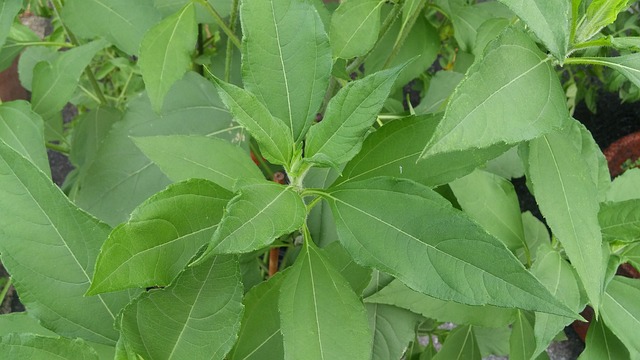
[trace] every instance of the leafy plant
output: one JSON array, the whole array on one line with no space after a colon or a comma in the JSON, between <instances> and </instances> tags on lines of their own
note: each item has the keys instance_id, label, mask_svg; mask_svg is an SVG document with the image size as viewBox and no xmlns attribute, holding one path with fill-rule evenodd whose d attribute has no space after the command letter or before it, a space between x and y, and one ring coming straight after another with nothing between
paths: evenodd
<instances>
[{"instance_id":1,"label":"leafy plant","mask_svg":"<svg viewBox=\"0 0 640 360\"><path fill-rule=\"evenodd\" d=\"M628 5L628 1L513 1L487 2L406 0L395 2L350 0L328 7L316 0L171 1L161 0L54 0L54 32L43 41L13 20L21 11L20 1L0 1L0 64L7 64L27 45L20 62L21 81L32 90L32 101L0 104L0 210L0 253L28 313L0 316L1 350L6 358L40 358L195 359L477 359L494 352L516 359L546 358L545 348L588 303L596 313L583 358L638 358L640 345L632 330L638 326L640 281L613 275L620 262L639 263L637 171L631 170L611 183L605 159L588 131L569 115L570 104L557 71L575 65L608 66L638 85L640 65L636 51L618 56L591 56L589 50L606 46L624 50L635 39L600 35ZM67 154L76 168L66 181L63 192L51 183L44 145ZM524 174L550 229L528 212L521 213L511 180ZM406 84L415 78L426 90L420 104L412 104ZM71 100L82 113L70 123L64 123L58 112ZM440 327L443 321L459 324L451 332ZM445 344L438 351L430 340L436 337Z\"/></svg>"}]
</instances>

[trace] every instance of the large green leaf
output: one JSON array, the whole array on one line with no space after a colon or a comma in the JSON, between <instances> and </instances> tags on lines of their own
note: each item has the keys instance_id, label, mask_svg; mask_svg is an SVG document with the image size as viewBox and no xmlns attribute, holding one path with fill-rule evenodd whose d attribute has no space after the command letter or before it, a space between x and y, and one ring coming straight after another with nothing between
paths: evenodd
<instances>
[{"instance_id":1,"label":"large green leaf","mask_svg":"<svg viewBox=\"0 0 640 360\"><path fill-rule=\"evenodd\" d=\"M123 114L117 109L109 107L99 107L88 112L82 114L76 117L71 144L71 149L69 158L76 168L86 166L90 166L94 160L102 143L109 133L113 125L122 118Z\"/></svg>"},{"instance_id":2,"label":"large green leaf","mask_svg":"<svg viewBox=\"0 0 640 360\"><path fill-rule=\"evenodd\" d=\"M607 192L605 200L609 202L620 202L633 199L640 199L640 187L636 185L640 182L640 168L633 168L626 171L621 175L617 177L612 181L611 186Z\"/></svg>"},{"instance_id":3,"label":"large green leaf","mask_svg":"<svg viewBox=\"0 0 640 360\"><path fill-rule=\"evenodd\" d=\"M557 131L531 141L528 146L528 154L524 162L528 162L528 177L532 184L535 196L541 211L553 233L561 242L586 291L591 304L597 309L600 303L604 273L602 265L603 254L601 246L602 238L598 220L598 191L587 166L581 155L580 149L576 148L570 136L565 132Z\"/></svg>"},{"instance_id":4,"label":"large green leaf","mask_svg":"<svg viewBox=\"0 0 640 360\"><path fill-rule=\"evenodd\" d=\"M603 65L615 69L637 86L640 86L640 53L631 53L633 54L623 55L615 57L587 57L581 58L581 61L586 61L589 63Z\"/></svg>"},{"instance_id":5,"label":"large green leaf","mask_svg":"<svg viewBox=\"0 0 640 360\"><path fill-rule=\"evenodd\" d=\"M62 12L62 18L65 24L77 35L84 38L103 37L130 55L137 55L144 33L161 19L161 15L155 7L152 0L138 0L134 2L126 0L70 0L65 2ZM95 16L87 16L91 13Z\"/></svg>"},{"instance_id":6,"label":"large green leaf","mask_svg":"<svg viewBox=\"0 0 640 360\"><path fill-rule=\"evenodd\" d=\"M338 241L334 241L323 248L320 251L350 284L354 292L359 295L365 290L371 281L372 275L372 269L358 265L344 248Z\"/></svg>"},{"instance_id":7,"label":"large green leaf","mask_svg":"<svg viewBox=\"0 0 640 360\"><path fill-rule=\"evenodd\" d=\"M7 145L29 160L48 176L50 176L50 169L44 141L44 127L42 119L38 114L32 111L28 102L22 101L14 101L0 104L0 139Z\"/></svg>"},{"instance_id":8,"label":"large green leaf","mask_svg":"<svg viewBox=\"0 0 640 360\"><path fill-rule=\"evenodd\" d=\"M332 63L330 46L322 22L313 4L308 1L294 0L244 0L241 7L241 15L243 35L243 79L246 89L255 94L276 118L282 119L289 128L294 140L300 141L312 123L324 97L328 84Z\"/></svg>"},{"instance_id":9,"label":"large green leaf","mask_svg":"<svg viewBox=\"0 0 640 360\"><path fill-rule=\"evenodd\" d=\"M327 359L370 359L372 338L366 311L358 296L352 291L350 285L320 252L311 239L306 238L303 249L283 281L279 303L280 316L286 360Z\"/></svg>"},{"instance_id":10,"label":"large green leaf","mask_svg":"<svg viewBox=\"0 0 640 360\"><path fill-rule=\"evenodd\" d=\"M0 203L0 249L3 264L13 278L22 303L47 328L59 334L70 337L81 337L87 340L114 345L119 335L112 325L116 314L129 300L128 294L121 293L92 297L83 297L89 285L99 248L109 232L109 227L77 208L47 176L26 159L0 141L0 171L2 175Z\"/></svg>"},{"instance_id":11,"label":"large green leaf","mask_svg":"<svg viewBox=\"0 0 640 360\"><path fill-rule=\"evenodd\" d=\"M234 348L229 356L230 360L252 360L275 359L284 359L284 348L282 334L280 330L280 316L278 310L278 304L281 288L286 272L279 272L267 281L256 286L245 295L244 300L245 309L237 341Z\"/></svg>"},{"instance_id":12,"label":"large green leaf","mask_svg":"<svg viewBox=\"0 0 640 360\"><path fill-rule=\"evenodd\" d=\"M291 133L287 126L280 120L275 118L270 114L268 109L252 93L228 83L214 79L218 87L218 91L222 100L234 116L237 122L248 130L251 135L257 140L261 147L262 154L270 161L275 164L288 165L292 159L294 146Z\"/></svg>"},{"instance_id":13,"label":"large green leaf","mask_svg":"<svg viewBox=\"0 0 640 360\"><path fill-rule=\"evenodd\" d=\"M302 199L293 188L285 186L272 182L263 181L246 184L241 184L238 195L232 199L226 207L224 215L220 224L213 235L211 242L203 257L213 253L241 253L254 251L265 247L278 237L292 232L298 229L303 225L306 215L306 208Z\"/></svg>"},{"instance_id":14,"label":"large green leaf","mask_svg":"<svg viewBox=\"0 0 640 360\"><path fill-rule=\"evenodd\" d=\"M492 305L508 307L517 307L569 316L576 316L551 295L523 266L505 246L431 189L408 180L388 178L375 178L369 180L347 183L329 190L325 196L331 205L341 241L357 262L363 265L373 267L393 275L413 289L443 300L450 300L471 305ZM380 241L380 239L391 239L394 241Z\"/></svg>"},{"instance_id":15,"label":"large green leaf","mask_svg":"<svg viewBox=\"0 0 640 360\"><path fill-rule=\"evenodd\" d=\"M488 45L483 58L470 68L465 79L459 84L448 103L444 117L424 151L421 157L428 157L439 153L478 148L483 148L499 143L512 144L532 139L557 127L568 117L565 96L557 75L548 57L540 51L529 35L510 27L499 38Z\"/></svg>"},{"instance_id":16,"label":"large green leaf","mask_svg":"<svg viewBox=\"0 0 640 360\"><path fill-rule=\"evenodd\" d=\"M29 27L14 21L9 31L9 34L4 44L0 49L0 72L11 66L16 57L20 54L25 47L24 42L36 42L41 40Z\"/></svg>"},{"instance_id":17,"label":"large green leaf","mask_svg":"<svg viewBox=\"0 0 640 360\"><path fill-rule=\"evenodd\" d=\"M570 11L570 2L565 0L535 0L531 1L509 0L500 0L500 2L506 5L523 20L556 58L562 62L566 54L569 44L570 22L571 18Z\"/></svg>"},{"instance_id":18,"label":"large green leaf","mask_svg":"<svg viewBox=\"0 0 640 360\"><path fill-rule=\"evenodd\" d=\"M392 69L381 71L350 83L339 91L328 104L324 119L309 130L305 146L305 158L311 163L326 166L336 167L354 157L360 150L366 134L373 124L386 99L395 80L404 66L400 66Z\"/></svg>"},{"instance_id":19,"label":"large green leaf","mask_svg":"<svg viewBox=\"0 0 640 360\"><path fill-rule=\"evenodd\" d=\"M640 339L635 332L630 329L640 329L640 303L637 301L640 296L640 279L633 279L616 276L609 284L604 295L601 310L602 318L609 328L627 347L630 353L640 353Z\"/></svg>"},{"instance_id":20,"label":"large green leaf","mask_svg":"<svg viewBox=\"0 0 640 360\"><path fill-rule=\"evenodd\" d=\"M375 303L391 305L412 311L425 317L437 320L443 322L452 322L462 325L466 324L496 328L509 325L513 322L515 318L516 310L488 305L482 306L475 306L467 305L450 301L443 301L421 293L412 290L397 280L395 280L378 292L366 298L366 303Z\"/></svg>"},{"instance_id":21,"label":"large green leaf","mask_svg":"<svg viewBox=\"0 0 640 360\"><path fill-rule=\"evenodd\" d=\"M18 1L12 0L0 0L0 49L5 43L6 38L9 34L12 24L16 16L22 8L22 4Z\"/></svg>"},{"instance_id":22,"label":"large green leaf","mask_svg":"<svg viewBox=\"0 0 640 360\"><path fill-rule=\"evenodd\" d=\"M96 263L96 270L88 294L95 294L134 287L167 286L201 247L209 241L222 217L224 207L232 197L232 193L206 180L193 179L171 185L165 190L153 196L135 209L128 222L120 225L113 230L102 247Z\"/></svg>"},{"instance_id":23,"label":"large green leaf","mask_svg":"<svg viewBox=\"0 0 640 360\"><path fill-rule=\"evenodd\" d=\"M163 289L145 292L125 308L119 325L126 344L139 356L145 359L195 359L202 358L222 360L231 349L237 337L243 310L242 299L243 290L237 258L232 256L216 256L196 266L189 267L180 274L172 285Z\"/></svg>"},{"instance_id":24,"label":"large green leaf","mask_svg":"<svg viewBox=\"0 0 640 360\"><path fill-rule=\"evenodd\" d=\"M431 79L427 90L423 98L418 106L413 109L419 115L433 113L437 113L444 110L447 103L452 93L460 82L464 78L464 74L453 71L438 71Z\"/></svg>"},{"instance_id":25,"label":"large green leaf","mask_svg":"<svg viewBox=\"0 0 640 360\"><path fill-rule=\"evenodd\" d=\"M508 146L498 145L483 149L440 154L430 157L418 162L418 157L431 137L440 120L440 115L426 115L397 120L385 125L366 138L359 153L347 164L336 182L338 184L349 181L362 180L379 176L389 176L407 178L428 186L435 186L444 184L469 173L474 169L507 150Z\"/></svg>"},{"instance_id":26,"label":"large green leaf","mask_svg":"<svg viewBox=\"0 0 640 360\"><path fill-rule=\"evenodd\" d=\"M174 135L172 136L146 137L134 138L134 142L143 152L150 159L173 181L180 181L192 178L202 178L212 181L228 190L232 190L236 181L240 179L254 179L259 180L264 178L258 167L252 162L247 152L240 147L222 139L203 136L194 136Z\"/></svg>"},{"instance_id":27,"label":"large green leaf","mask_svg":"<svg viewBox=\"0 0 640 360\"><path fill-rule=\"evenodd\" d=\"M39 62L34 69L32 87L32 107L35 112L40 114L45 120L53 116L62 109L73 95L77 87L79 79L85 69L97 52L104 48L108 44L103 40L98 40L61 53L53 60L49 62Z\"/></svg>"},{"instance_id":28,"label":"large green leaf","mask_svg":"<svg viewBox=\"0 0 640 360\"><path fill-rule=\"evenodd\" d=\"M372 360L377 360L400 359L411 341L415 339L416 333L415 329L420 317L404 309L388 305L373 303L368 303L366 307L369 317L370 326L373 331L373 341Z\"/></svg>"},{"instance_id":29,"label":"large green leaf","mask_svg":"<svg viewBox=\"0 0 640 360\"><path fill-rule=\"evenodd\" d=\"M451 182L450 186L454 193L459 204L468 215L482 226L492 235L499 239L512 251L521 247L526 246L519 202L513 186L511 182L499 176L481 170L477 170L464 177Z\"/></svg>"},{"instance_id":30,"label":"large green leaf","mask_svg":"<svg viewBox=\"0 0 640 360\"><path fill-rule=\"evenodd\" d=\"M180 10L183 6L193 0L153 0L156 8L160 11L163 16L169 16ZM232 6L232 2L225 0L206 0L218 13L223 18L229 16ZM211 24L215 23L215 20L209 11L205 8L203 4L198 1L195 1L196 6L197 19L199 23L207 24Z\"/></svg>"},{"instance_id":31,"label":"large green leaf","mask_svg":"<svg viewBox=\"0 0 640 360\"><path fill-rule=\"evenodd\" d=\"M98 354L86 342L81 339L77 339L73 340L60 337L58 338L48 337L32 334L22 334L14 333L3 336L0 340L0 351L5 359L55 360L95 360L99 359Z\"/></svg>"},{"instance_id":32,"label":"large green leaf","mask_svg":"<svg viewBox=\"0 0 640 360\"><path fill-rule=\"evenodd\" d=\"M158 112L162 109L163 101L172 85L181 78L189 70L192 61L191 57L197 38L197 26L195 16L195 6L193 2L189 2L177 13L164 19L152 27L145 33L140 46L140 52L139 65L153 109Z\"/></svg>"},{"instance_id":33,"label":"large green leaf","mask_svg":"<svg viewBox=\"0 0 640 360\"><path fill-rule=\"evenodd\" d=\"M533 358L536 345L536 340L533 335L533 318L530 314L518 309L516 320L512 326L512 330L509 342L510 344L509 359L518 360L529 360ZM548 355L545 359L546 353L535 359L537 360L548 360Z\"/></svg>"},{"instance_id":34,"label":"large green leaf","mask_svg":"<svg viewBox=\"0 0 640 360\"><path fill-rule=\"evenodd\" d=\"M307 226L312 237L318 246L324 247L333 242L338 242L338 237L336 231L335 222L329 206L326 202L320 201L313 207L307 216ZM312 167L307 173L302 184L304 188L327 188L334 182L339 173L335 168L324 168Z\"/></svg>"},{"instance_id":35,"label":"large green leaf","mask_svg":"<svg viewBox=\"0 0 640 360\"><path fill-rule=\"evenodd\" d=\"M475 337L472 326L467 325L455 328L448 336L440 351L433 358L433 360L480 360L481 358L480 352Z\"/></svg>"},{"instance_id":36,"label":"large green leaf","mask_svg":"<svg viewBox=\"0 0 640 360\"><path fill-rule=\"evenodd\" d=\"M624 344L614 335L601 319L593 319L590 324L586 339L585 340L585 348L578 360L608 360L629 359L630 355Z\"/></svg>"},{"instance_id":37,"label":"large green leaf","mask_svg":"<svg viewBox=\"0 0 640 360\"><path fill-rule=\"evenodd\" d=\"M640 199L634 199L621 202L609 202L601 204L598 216L604 241L616 241L633 242L640 241Z\"/></svg>"},{"instance_id":38,"label":"large green leaf","mask_svg":"<svg viewBox=\"0 0 640 360\"><path fill-rule=\"evenodd\" d=\"M331 45L334 57L348 59L364 55L373 48L377 41L380 27L380 10L384 2L379 0L350 0L342 2L332 15L331 19L330 38Z\"/></svg>"},{"instance_id":39,"label":"large green leaf","mask_svg":"<svg viewBox=\"0 0 640 360\"><path fill-rule=\"evenodd\" d=\"M579 44L590 39L595 35L600 32L601 29L615 21L618 15L618 13L625 9L631 1L629 0L592 0L587 8L586 13L580 21L579 26L576 31L575 42ZM579 21L577 19L573 21Z\"/></svg>"}]
</instances>

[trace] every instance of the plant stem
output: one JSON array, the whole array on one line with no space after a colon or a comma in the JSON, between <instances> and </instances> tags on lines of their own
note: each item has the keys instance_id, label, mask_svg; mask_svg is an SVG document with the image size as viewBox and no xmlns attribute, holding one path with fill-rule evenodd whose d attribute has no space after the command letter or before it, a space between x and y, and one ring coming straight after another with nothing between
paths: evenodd
<instances>
[{"instance_id":1,"label":"plant stem","mask_svg":"<svg viewBox=\"0 0 640 360\"><path fill-rule=\"evenodd\" d=\"M12 284L12 277L8 277L7 281L2 290L0 293L0 304L4 303L5 298L8 291Z\"/></svg>"},{"instance_id":2,"label":"plant stem","mask_svg":"<svg viewBox=\"0 0 640 360\"><path fill-rule=\"evenodd\" d=\"M229 82L231 71L231 66L233 54L233 50L232 42L228 40L226 46L225 62L225 66L224 81ZM229 23L229 28L234 34L236 30L236 25L238 13L239 0L233 0L231 13Z\"/></svg>"},{"instance_id":3,"label":"plant stem","mask_svg":"<svg viewBox=\"0 0 640 360\"><path fill-rule=\"evenodd\" d=\"M205 0L196 0L206 8L213 17L216 23L223 31L239 50L241 47L241 43L240 41L230 28L226 25L224 21L217 11L213 8L209 2Z\"/></svg>"},{"instance_id":4,"label":"plant stem","mask_svg":"<svg viewBox=\"0 0 640 360\"><path fill-rule=\"evenodd\" d=\"M74 46L73 44L56 42L38 41L33 41L29 42L16 42L12 44L23 46L45 46L58 47L69 48L73 48Z\"/></svg>"},{"instance_id":5,"label":"plant stem","mask_svg":"<svg viewBox=\"0 0 640 360\"><path fill-rule=\"evenodd\" d=\"M63 154L68 155L69 151L70 150L66 147L48 142L45 144L47 148Z\"/></svg>"},{"instance_id":6,"label":"plant stem","mask_svg":"<svg viewBox=\"0 0 640 360\"><path fill-rule=\"evenodd\" d=\"M262 157L261 153L255 143L251 141L249 141L250 149L252 151L260 166L266 174L269 179L273 178L274 173L269 166Z\"/></svg>"}]
</instances>

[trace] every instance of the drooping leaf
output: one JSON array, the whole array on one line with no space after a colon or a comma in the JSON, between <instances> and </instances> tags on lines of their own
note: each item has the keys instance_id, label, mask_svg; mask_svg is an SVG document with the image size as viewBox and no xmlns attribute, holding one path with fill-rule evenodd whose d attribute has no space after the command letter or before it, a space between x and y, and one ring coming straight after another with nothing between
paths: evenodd
<instances>
[{"instance_id":1,"label":"drooping leaf","mask_svg":"<svg viewBox=\"0 0 640 360\"><path fill-rule=\"evenodd\" d=\"M245 0L240 8L243 38L243 80L246 89L253 93L265 104L272 115L284 121L290 129L293 139L297 142L301 140L314 119L323 99L328 85L332 62L328 38L320 18L313 4L308 1L292 0Z\"/></svg>"},{"instance_id":2,"label":"drooping leaf","mask_svg":"<svg viewBox=\"0 0 640 360\"><path fill-rule=\"evenodd\" d=\"M531 141L528 146L528 178L532 183L535 196L541 211L553 233L562 244L585 289L591 304L597 309L600 303L604 272L602 265L603 254L601 246L602 238L598 220L598 191L590 175L590 170L581 156L580 149L576 148L570 137L564 132L557 131Z\"/></svg>"},{"instance_id":3,"label":"drooping leaf","mask_svg":"<svg viewBox=\"0 0 640 360\"><path fill-rule=\"evenodd\" d=\"M604 295L601 310L602 318L609 328L627 347L630 353L640 353L640 339L634 331L630 331L630 329L637 329L640 325L640 304L637 300L640 295L640 279L633 279L615 276L608 286Z\"/></svg>"},{"instance_id":4,"label":"drooping leaf","mask_svg":"<svg viewBox=\"0 0 640 360\"><path fill-rule=\"evenodd\" d=\"M243 303L245 307L241 326L235 346L229 356L230 360L241 360L284 359L284 351L282 334L280 330L280 316L278 310L278 302L281 287L288 271L279 272L267 281L256 286L245 295Z\"/></svg>"},{"instance_id":5,"label":"drooping leaf","mask_svg":"<svg viewBox=\"0 0 640 360\"><path fill-rule=\"evenodd\" d=\"M51 62L39 62L34 69L32 87L32 96L31 101L33 110L40 115L46 120L54 115L62 109L73 95L77 87L79 79L83 72L97 52L104 48L108 44L103 40L98 40L61 53Z\"/></svg>"},{"instance_id":6,"label":"drooping leaf","mask_svg":"<svg viewBox=\"0 0 640 360\"><path fill-rule=\"evenodd\" d=\"M349 254L339 242L335 241L320 250L320 251L334 267L349 283L356 294L360 295L369 284L371 280L372 270L359 265L353 260Z\"/></svg>"},{"instance_id":7,"label":"drooping leaf","mask_svg":"<svg viewBox=\"0 0 640 360\"><path fill-rule=\"evenodd\" d=\"M285 360L328 359L346 358L351 359L370 359L371 345L372 338L366 311L358 296L352 291L349 284L320 252L310 239L305 239L305 243L302 251L284 279L281 290L279 304L281 327L284 340Z\"/></svg>"},{"instance_id":8,"label":"drooping leaf","mask_svg":"<svg viewBox=\"0 0 640 360\"><path fill-rule=\"evenodd\" d=\"M581 21L580 26L577 28L575 38L575 43L579 44L590 39L595 35L600 32L601 29L615 21L619 13L627 7L631 0L593 0L588 5L585 16Z\"/></svg>"},{"instance_id":9,"label":"drooping leaf","mask_svg":"<svg viewBox=\"0 0 640 360\"><path fill-rule=\"evenodd\" d=\"M463 325L467 324L477 326L493 327L492 328L505 326L514 322L516 310L488 305L482 306L474 306L462 304L450 301L444 301L412 290L398 280L394 280L388 285L376 293L366 298L366 303L375 303L391 305L412 311L425 317L444 322L453 322L457 324Z\"/></svg>"},{"instance_id":10,"label":"drooping leaf","mask_svg":"<svg viewBox=\"0 0 640 360\"><path fill-rule=\"evenodd\" d=\"M222 100L239 123L248 130L251 135L256 139L261 146L261 152L268 160L275 164L288 165L292 159L294 146L290 130L281 120L275 118L270 114L268 109L259 101L255 95L245 90L220 80L214 79L218 87L218 92Z\"/></svg>"},{"instance_id":11,"label":"drooping leaf","mask_svg":"<svg viewBox=\"0 0 640 360\"><path fill-rule=\"evenodd\" d=\"M630 54L613 57L588 57L580 58L591 63L607 66L616 70L626 77L630 81L637 86L640 86L640 53L634 53Z\"/></svg>"},{"instance_id":12,"label":"drooping leaf","mask_svg":"<svg viewBox=\"0 0 640 360\"><path fill-rule=\"evenodd\" d=\"M22 7L22 5L19 1L11 0L0 0L0 48L2 48L9 33L16 15L18 14Z\"/></svg>"},{"instance_id":13,"label":"drooping leaf","mask_svg":"<svg viewBox=\"0 0 640 360\"><path fill-rule=\"evenodd\" d=\"M416 334L415 329L420 317L404 309L388 305L373 303L367 303L366 307L369 317L370 326L373 331L373 341L372 360L400 359L405 351L408 344L415 338Z\"/></svg>"},{"instance_id":14,"label":"drooping leaf","mask_svg":"<svg viewBox=\"0 0 640 360\"><path fill-rule=\"evenodd\" d=\"M385 125L366 138L359 153L346 165L336 183L340 184L350 181L357 181L379 176L389 176L407 178L428 186L436 186L444 184L469 173L474 169L507 150L508 146L498 145L485 149L440 154L417 162L419 156L440 121L440 117L436 115L426 115L397 120Z\"/></svg>"},{"instance_id":15,"label":"drooping leaf","mask_svg":"<svg viewBox=\"0 0 640 360\"><path fill-rule=\"evenodd\" d=\"M152 0L139 0L132 2L125 0L71 0L65 2L61 15L65 25L69 27L75 35L85 38L103 37L130 55L137 55L144 33L161 19L161 15L155 7ZM97 16L87 16L92 13Z\"/></svg>"},{"instance_id":16,"label":"drooping leaf","mask_svg":"<svg viewBox=\"0 0 640 360\"><path fill-rule=\"evenodd\" d=\"M516 0L501 0L499 1L507 6L526 23L529 27L556 58L562 62L566 54L569 44L570 22L571 18L570 13L570 2L563 0L555 0L551 1L547 0L520 1Z\"/></svg>"},{"instance_id":17,"label":"drooping leaf","mask_svg":"<svg viewBox=\"0 0 640 360\"><path fill-rule=\"evenodd\" d=\"M353 81L343 88L329 102L323 121L310 128L305 145L305 157L310 163L319 165L336 167L354 157L360 151L366 132L370 129L383 105L396 78L404 65L370 75L360 80Z\"/></svg>"},{"instance_id":18,"label":"drooping leaf","mask_svg":"<svg viewBox=\"0 0 640 360\"><path fill-rule=\"evenodd\" d=\"M455 328L448 336L440 351L433 358L433 360L461 360L465 359L472 360L480 360L481 358L480 352L473 331L473 327L469 325Z\"/></svg>"},{"instance_id":19,"label":"drooping leaf","mask_svg":"<svg viewBox=\"0 0 640 360\"><path fill-rule=\"evenodd\" d=\"M113 345L119 336L112 326L116 314L129 300L128 294L122 293L91 297L84 297L93 273L93 268L100 246L109 233L109 227L77 208L44 173L39 170L28 160L0 141L0 174L2 174L0 204L0 211L3 215L0 219L0 249L3 264L13 278L21 301L32 315L40 320L45 327L61 335L71 337L81 337L88 340Z\"/></svg>"},{"instance_id":20,"label":"drooping leaf","mask_svg":"<svg viewBox=\"0 0 640 360\"><path fill-rule=\"evenodd\" d=\"M237 258L232 256L216 256L195 266L188 267L179 275L171 286L155 291L145 292L124 309L119 326L127 346L144 359L191 359L202 358L222 360L231 349L237 337L243 311L242 298L243 290Z\"/></svg>"},{"instance_id":21,"label":"drooping leaf","mask_svg":"<svg viewBox=\"0 0 640 360\"><path fill-rule=\"evenodd\" d=\"M5 359L55 360L99 360L98 354L86 342L81 339L72 340L67 338L59 337L58 338L42 336L33 334L25 334L14 333L3 336L0 340L0 351Z\"/></svg>"},{"instance_id":22,"label":"drooping leaf","mask_svg":"<svg viewBox=\"0 0 640 360\"><path fill-rule=\"evenodd\" d=\"M202 178L212 181L228 190L232 190L236 181L240 179L254 179L259 180L264 178L258 167L253 163L247 153L239 146L222 139L210 137L200 136L170 135L172 136L145 137L133 138L134 142L142 151L151 160L173 181L180 181L192 178Z\"/></svg>"},{"instance_id":23,"label":"drooping leaf","mask_svg":"<svg viewBox=\"0 0 640 360\"><path fill-rule=\"evenodd\" d=\"M44 141L44 127L42 119L38 114L32 111L29 103L22 101L15 101L0 104L0 138L4 143L36 165L43 172L50 177L50 169Z\"/></svg>"},{"instance_id":24,"label":"drooping leaf","mask_svg":"<svg viewBox=\"0 0 640 360\"><path fill-rule=\"evenodd\" d=\"M155 195L136 208L132 214L129 221L120 225L113 230L103 245L96 263L96 269L91 286L88 291L89 295L135 287L168 286L201 247L209 241L222 217L224 207L232 197L232 193L209 181L198 179L192 179L169 186L166 190Z\"/></svg>"},{"instance_id":25,"label":"drooping leaf","mask_svg":"<svg viewBox=\"0 0 640 360\"><path fill-rule=\"evenodd\" d=\"M589 328L585 342L585 348L578 359L581 360L606 360L629 359L630 355L629 352L625 346L611 331L601 319L594 319L590 323Z\"/></svg>"},{"instance_id":26,"label":"drooping leaf","mask_svg":"<svg viewBox=\"0 0 640 360\"><path fill-rule=\"evenodd\" d=\"M443 300L450 300L471 305L491 305L522 308L571 316L575 315L558 301L533 277L501 242L490 235L433 190L408 180L388 178L376 178L368 180L348 183L329 189L325 197L331 205L341 242L359 264L376 268L394 276L413 289ZM377 241L381 238L394 241Z\"/></svg>"},{"instance_id":27,"label":"drooping leaf","mask_svg":"<svg viewBox=\"0 0 640 360\"><path fill-rule=\"evenodd\" d=\"M483 148L499 143L514 144L524 140L530 140L559 126L568 116L564 93L557 76L547 56L539 50L528 34L510 27L499 38L488 45L481 61L476 61L467 73L466 77L457 87L448 103L444 117L420 157L425 158L439 153L478 148ZM513 108L514 102L521 105Z\"/></svg>"},{"instance_id":28,"label":"drooping leaf","mask_svg":"<svg viewBox=\"0 0 640 360\"><path fill-rule=\"evenodd\" d=\"M331 18L330 39L334 57L348 59L364 55L372 49L378 39L378 35L380 28L380 10L384 2L377 0L349 0L341 3L338 8L334 11Z\"/></svg>"},{"instance_id":29,"label":"drooping leaf","mask_svg":"<svg viewBox=\"0 0 640 360\"><path fill-rule=\"evenodd\" d=\"M640 199L634 199L621 202L609 202L601 204L598 216L604 240L609 241L616 241L633 242L640 241Z\"/></svg>"},{"instance_id":30,"label":"drooping leaf","mask_svg":"<svg viewBox=\"0 0 640 360\"><path fill-rule=\"evenodd\" d=\"M210 254L231 253L242 253L249 252L263 248L268 245L278 237L292 232L298 229L303 225L306 215L306 208L302 199L293 188L271 182L261 181L241 184L238 195L232 199L226 207L221 223L213 235L210 245L201 258L201 260L205 258Z\"/></svg>"},{"instance_id":31,"label":"drooping leaf","mask_svg":"<svg viewBox=\"0 0 640 360\"><path fill-rule=\"evenodd\" d=\"M76 168L84 166L90 166L93 162L103 141L108 135L113 125L123 117L122 112L114 108L108 107L99 107L89 112L84 113L80 115L75 119L76 123L73 130L73 137L71 143L71 150L69 158Z\"/></svg>"},{"instance_id":32,"label":"drooping leaf","mask_svg":"<svg viewBox=\"0 0 640 360\"><path fill-rule=\"evenodd\" d=\"M195 6L194 2L189 2L178 12L164 19L152 27L145 33L140 46L139 66L153 109L158 113L162 108L163 100L174 83L183 77L191 65L191 54L197 41L197 26L195 16Z\"/></svg>"},{"instance_id":33,"label":"drooping leaf","mask_svg":"<svg viewBox=\"0 0 640 360\"><path fill-rule=\"evenodd\" d=\"M626 171L621 175L617 177L612 181L611 186L607 192L605 200L609 202L620 202L635 199L640 199L640 187L636 186L640 183L640 168L634 168Z\"/></svg>"}]
</instances>

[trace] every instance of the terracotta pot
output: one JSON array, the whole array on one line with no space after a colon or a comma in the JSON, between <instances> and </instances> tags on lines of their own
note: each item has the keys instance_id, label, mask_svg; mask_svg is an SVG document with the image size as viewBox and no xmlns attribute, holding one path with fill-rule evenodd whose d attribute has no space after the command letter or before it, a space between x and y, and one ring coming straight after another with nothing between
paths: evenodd
<instances>
[{"instance_id":1,"label":"terracotta pot","mask_svg":"<svg viewBox=\"0 0 640 360\"><path fill-rule=\"evenodd\" d=\"M11 66L7 69L1 72L0 73L0 99L4 102L15 100L24 99L28 99L28 94L26 90L21 86L18 75L17 68L18 58L16 58Z\"/></svg>"}]
</instances>

